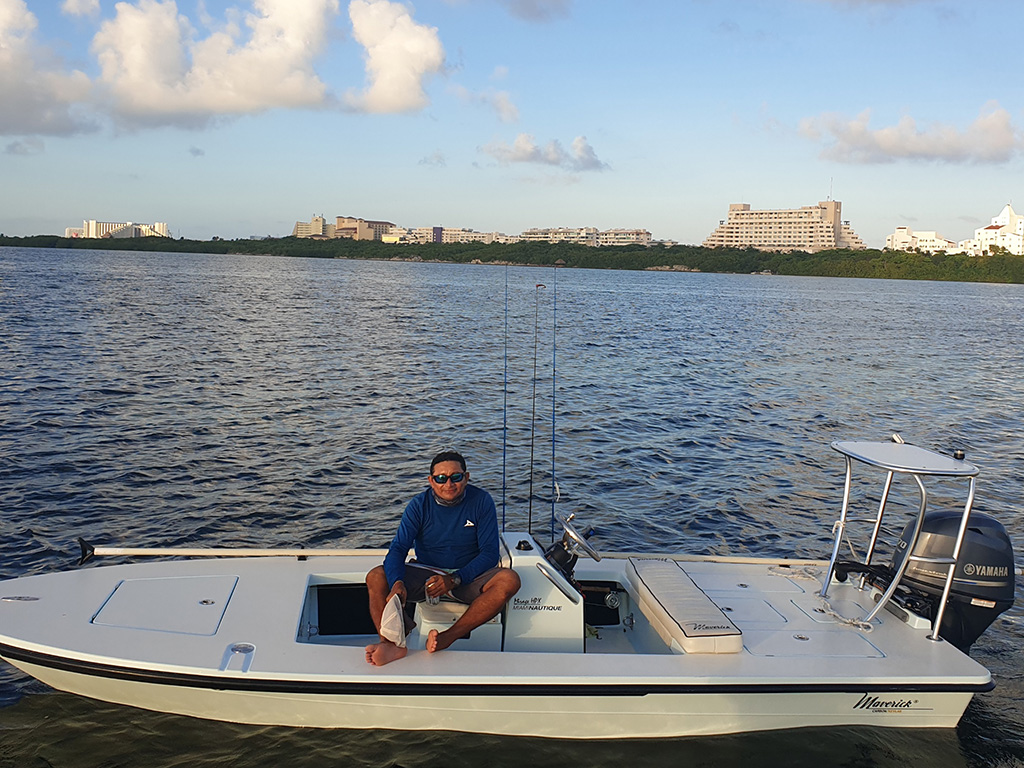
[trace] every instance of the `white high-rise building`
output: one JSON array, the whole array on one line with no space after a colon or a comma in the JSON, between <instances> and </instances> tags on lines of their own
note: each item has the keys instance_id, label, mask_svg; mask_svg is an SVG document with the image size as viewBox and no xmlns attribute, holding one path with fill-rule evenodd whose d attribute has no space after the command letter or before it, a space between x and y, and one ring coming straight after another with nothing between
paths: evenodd
<instances>
[{"instance_id":1,"label":"white high-rise building","mask_svg":"<svg viewBox=\"0 0 1024 768\"><path fill-rule=\"evenodd\" d=\"M770 210L752 210L748 203L730 204L727 217L703 243L703 247L755 248L767 251L800 251L815 252L834 249L863 250L865 246L861 239L841 217L841 203L837 201L823 201L814 206L807 206L796 209Z\"/></svg>"}]
</instances>

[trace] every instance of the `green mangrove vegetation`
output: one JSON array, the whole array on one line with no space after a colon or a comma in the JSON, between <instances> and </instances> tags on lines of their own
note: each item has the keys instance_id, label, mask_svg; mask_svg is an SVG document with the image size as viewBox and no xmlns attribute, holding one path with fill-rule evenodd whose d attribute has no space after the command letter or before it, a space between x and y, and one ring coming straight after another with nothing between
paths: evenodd
<instances>
[{"instance_id":1,"label":"green mangrove vegetation","mask_svg":"<svg viewBox=\"0 0 1024 768\"><path fill-rule=\"evenodd\" d=\"M207 241L148 237L131 239L72 239L55 236L7 237L0 235L0 245L27 247L262 255L295 257L433 261L459 263L542 265L558 264L570 268L644 270L651 269L731 273L769 272L781 275L932 280L1007 283L1024 283L1024 258L1001 251L978 257L956 254L936 254L873 250L836 250L813 253L760 251L756 249L710 249L692 245L598 247L527 242L507 245L483 243L403 245L366 241L285 238L224 240L217 238Z\"/></svg>"}]
</instances>

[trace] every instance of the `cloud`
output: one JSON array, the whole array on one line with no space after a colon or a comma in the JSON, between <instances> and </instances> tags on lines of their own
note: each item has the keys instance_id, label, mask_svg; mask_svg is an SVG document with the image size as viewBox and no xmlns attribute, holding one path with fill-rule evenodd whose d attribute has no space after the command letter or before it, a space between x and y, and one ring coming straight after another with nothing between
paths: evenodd
<instances>
[{"instance_id":1,"label":"cloud","mask_svg":"<svg viewBox=\"0 0 1024 768\"><path fill-rule=\"evenodd\" d=\"M570 15L572 0L499 0L500 4L504 6L512 16L529 21L544 22L559 18L564 18Z\"/></svg>"},{"instance_id":2,"label":"cloud","mask_svg":"<svg viewBox=\"0 0 1024 768\"><path fill-rule=\"evenodd\" d=\"M200 157L205 156L205 150L199 147L195 146L191 146L188 151L191 156L196 157Z\"/></svg>"},{"instance_id":3,"label":"cloud","mask_svg":"<svg viewBox=\"0 0 1024 768\"><path fill-rule=\"evenodd\" d=\"M40 139L36 137L30 137L22 140L13 142L7 145L4 150L4 154L20 156L26 156L40 154L44 151L44 142Z\"/></svg>"},{"instance_id":4,"label":"cloud","mask_svg":"<svg viewBox=\"0 0 1024 768\"><path fill-rule=\"evenodd\" d=\"M819 143L827 143L821 154L825 158L852 164L878 164L906 160L931 161L951 163L996 164L1006 163L1014 157L1024 145L1006 110L991 102L982 109L977 119L962 131L952 125L934 124L920 129L913 117L905 116L895 125L877 129L869 129L871 111L867 110L850 120L833 112L800 121L800 131L806 138Z\"/></svg>"},{"instance_id":5,"label":"cloud","mask_svg":"<svg viewBox=\"0 0 1024 768\"><path fill-rule=\"evenodd\" d=\"M99 0L64 0L61 6L61 10L66 14L74 16L95 16L99 14L100 10L100 5Z\"/></svg>"},{"instance_id":6,"label":"cloud","mask_svg":"<svg viewBox=\"0 0 1024 768\"><path fill-rule=\"evenodd\" d=\"M397 113L415 111L424 108L428 102L423 83L432 75L443 70L445 53L435 28L415 23L406 6L387 0L352 0L349 5L349 13L353 28L353 38L366 49L367 87L361 92L350 92L345 99L349 106L359 111L374 113Z\"/></svg>"},{"instance_id":7,"label":"cloud","mask_svg":"<svg viewBox=\"0 0 1024 768\"><path fill-rule=\"evenodd\" d=\"M79 105L88 98L90 89L88 77L80 71L65 72L61 63L49 51L36 43L33 36L38 22L23 0L0 0L0 131L0 135L45 135L64 136L97 130L97 124L83 113Z\"/></svg>"},{"instance_id":8,"label":"cloud","mask_svg":"<svg viewBox=\"0 0 1024 768\"><path fill-rule=\"evenodd\" d=\"M252 12L235 14L242 24L232 21L200 40L186 17L179 15L175 0L140 0L136 3L117 2L115 18L104 22L91 43L101 69L100 81L115 117L128 125L203 125L216 115L256 113L279 107L319 107L325 103L326 88L313 70L313 63L326 46L330 17L338 12L338 0L252 0Z\"/></svg>"},{"instance_id":9,"label":"cloud","mask_svg":"<svg viewBox=\"0 0 1024 768\"><path fill-rule=\"evenodd\" d=\"M526 163L546 165L573 171L605 170L608 166L597 158L596 154L584 136L575 137L568 151L555 139L542 146L537 144L533 136L521 132L511 145L504 142L493 142L479 149L494 158L501 164Z\"/></svg>"},{"instance_id":10,"label":"cloud","mask_svg":"<svg viewBox=\"0 0 1024 768\"><path fill-rule=\"evenodd\" d=\"M421 165L441 167L446 167L446 158L441 150L435 150L434 152L420 160L418 164Z\"/></svg>"},{"instance_id":11,"label":"cloud","mask_svg":"<svg viewBox=\"0 0 1024 768\"><path fill-rule=\"evenodd\" d=\"M491 89L479 92L474 92L462 86L456 86L455 91L459 98L467 102L485 105L494 111L500 121L504 123L516 123L519 119L519 112L507 91L498 91Z\"/></svg>"}]
</instances>

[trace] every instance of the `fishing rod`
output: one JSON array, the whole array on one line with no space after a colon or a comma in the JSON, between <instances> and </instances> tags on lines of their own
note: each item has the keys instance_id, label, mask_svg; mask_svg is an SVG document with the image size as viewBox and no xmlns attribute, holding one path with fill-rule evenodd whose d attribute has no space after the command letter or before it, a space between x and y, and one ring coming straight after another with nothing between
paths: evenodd
<instances>
[{"instance_id":1,"label":"fishing rod","mask_svg":"<svg viewBox=\"0 0 1024 768\"><path fill-rule=\"evenodd\" d=\"M502 529L504 532L506 525L506 502L507 480L506 468L507 462L508 407L508 313L509 299L508 276L508 265L505 264L505 295L504 318L504 366L503 389L503 418L502 471L502 495L501 499L502 513Z\"/></svg>"},{"instance_id":2,"label":"fishing rod","mask_svg":"<svg viewBox=\"0 0 1024 768\"><path fill-rule=\"evenodd\" d=\"M553 287L552 332L552 385L551 408L551 518L550 522L551 542L554 543L555 533L555 504L560 494L556 480L555 467L556 469L555 456L556 443L555 420L556 386L557 316L557 263L553 267L552 283Z\"/></svg>"},{"instance_id":3,"label":"fishing rod","mask_svg":"<svg viewBox=\"0 0 1024 768\"><path fill-rule=\"evenodd\" d=\"M528 513L528 522L527 531L532 534L532 513L534 470L534 450L535 444L536 422L537 377L538 357L539 319L539 290L547 287L542 284L536 284L535 291L535 332L534 345L532 405L529 474Z\"/></svg>"}]
</instances>

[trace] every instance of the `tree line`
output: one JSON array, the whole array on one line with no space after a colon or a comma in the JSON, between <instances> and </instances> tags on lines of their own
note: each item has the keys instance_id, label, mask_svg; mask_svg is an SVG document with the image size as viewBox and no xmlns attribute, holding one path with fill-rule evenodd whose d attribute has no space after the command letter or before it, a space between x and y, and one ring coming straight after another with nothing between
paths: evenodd
<instances>
[{"instance_id":1,"label":"tree line","mask_svg":"<svg viewBox=\"0 0 1024 768\"><path fill-rule=\"evenodd\" d=\"M979 257L956 254L844 249L808 253L800 251L772 252L754 249L706 248L694 245L590 247L576 244L525 242L510 244L388 244L375 241L328 240L288 237L257 240L251 239L227 240L217 238L207 241L150 237L100 240L52 236L8 237L0 235L0 245L27 247L285 256L290 257L417 260L459 263L473 262L546 266L557 264L572 268L640 270L649 269L670 269L726 273L769 272L780 275L936 280L973 282L1024 283L1024 257L1014 256L1001 249Z\"/></svg>"}]
</instances>

